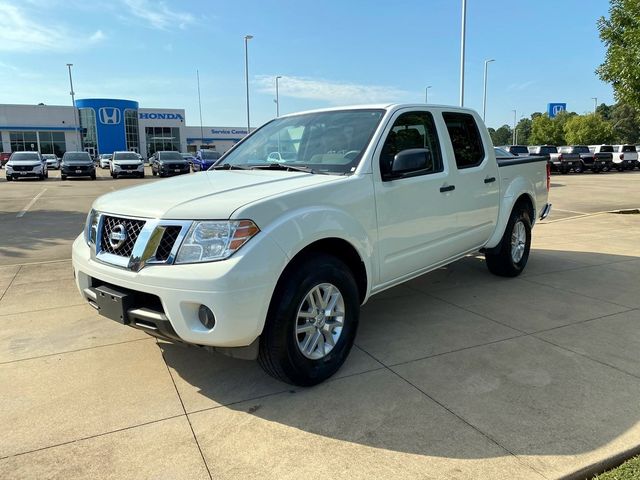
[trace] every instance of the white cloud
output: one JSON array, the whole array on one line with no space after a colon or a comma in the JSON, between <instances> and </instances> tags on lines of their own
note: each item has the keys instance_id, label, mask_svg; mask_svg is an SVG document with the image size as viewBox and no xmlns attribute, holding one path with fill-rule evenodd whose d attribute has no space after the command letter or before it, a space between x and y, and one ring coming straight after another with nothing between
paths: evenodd
<instances>
[{"instance_id":1,"label":"white cloud","mask_svg":"<svg viewBox=\"0 0 640 480\"><path fill-rule=\"evenodd\" d=\"M89 37L89 41L92 43L97 43L102 41L106 39L106 35L99 28L94 34Z\"/></svg>"},{"instance_id":2,"label":"white cloud","mask_svg":"<svg viewBox=\"0 0 640 480\"><path fill-rule=\"evenodd\" d=\"M285 96L304 99L321 100L333 104L342 104L392 102L407 95L408 93L394 87L386 86L365 85L291 76L283 76L279 81L279 92L281 96ZM274 76L256 76L255 82L261 92L270 93L274 92Z\"/></svg>"},{"instance_id":3,"label":"white cloud","mask_svg":"<svg viewBox=\"0 0 640 480\"><path fill-rule=\"evenodd\" d=\"M17 52L21 53L37 51L69 51L78 49L88 42L93 43L103 40L105 36L100 29L89 37L83 37L75 33L71 34L68 29L63 26L57 25L51 26L39 21L31 16L21 7L4 2L0 2L0 51Z\"/></svg>"},{"instance_id":4,"label":"white cloud","mask_svg":"<svg viewBox=\"0 0 640 480\"><path fill-rule=\"evenodd\" d=\"M525 90L534 85L537 83L535 80L530 80L525 82L519 83L510 84L508 87L509 92L510 91L521 91Z\"/></svg>"},{"instance_id":5,"label":"white cloud","mask_svg":"<svg viewBox=\"0 0 640 480\"><path fill-rule=\"evenodd\" d=\"M179 12L172 10L163 2L150 2L147 0L123 0L123 3L128 7L131 14L145 21L145 26L163 30L167 30L173 27L186 28L186 26L194 22L195 18L192 14L185 12Z\"/></svg>"}]
</instances>

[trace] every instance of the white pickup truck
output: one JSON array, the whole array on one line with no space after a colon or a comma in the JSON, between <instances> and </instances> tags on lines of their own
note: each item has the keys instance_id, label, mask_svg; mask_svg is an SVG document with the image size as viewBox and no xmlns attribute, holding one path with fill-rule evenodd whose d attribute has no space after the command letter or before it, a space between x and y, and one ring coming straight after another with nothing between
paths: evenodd
<instances>
[{"instance_id":1,"label":"white pickup truck","mask_svg":"<svg viewBox=\"0 0 640 480\"><path fill-rule=\"evenodd\" d=\"M520 157L497 161L488 132L476 112L462 108L427 105L386 105L328 109L284 116L266 123L224 155L210 170L110 193L97 199L88 216L85 230L73 243L73 262L76 281L82 296L104 316L161 338L214 348L235 357L256 358L269 375L297 385L315 385L335 373L347 357L356 336L360 305L377 293L478 251L484 252L489 270L497 275L516 276L526 267L534 221L548 215L549 170L544 157Z\"/></svg>"}]
</instances>

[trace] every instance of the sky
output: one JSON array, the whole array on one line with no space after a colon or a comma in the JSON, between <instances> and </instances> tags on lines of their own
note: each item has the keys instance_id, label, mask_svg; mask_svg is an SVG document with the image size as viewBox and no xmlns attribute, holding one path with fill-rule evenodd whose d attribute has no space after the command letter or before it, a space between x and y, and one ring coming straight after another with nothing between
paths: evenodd
<instances>
[{"instance_id":1,"label":"sky","mask_svg":"<svg viewBox=\"0 0 640 480\"><path fill-rule=\"evenodd\" d=\"M72 62L75 98L121 98L139 101L141 108L185 108L187 125L199 125L196 69L200 76L203 124L213 126L246 126L244 35L254 35L248 44L251 124L256 127L276 116L275 77L279 75L280 114L325 107L369 103L416 103L425 101L425 87L429 85L429 103L459 105L461 0L396 0L392 2L368 0L245 0L236 2L212 0L0 0L0 104L26 104L71 105L67 64ZM495 59L489 66L486 120L489 127L512 124L515 108L517 119L545 109L548 102L566 102L568 110L583 114L593 110L594 102L614 103L612 88L598 79L594 71L604 59L605 50L599 39L596 21L608 12L608 0L467 0L467 20L465 106L482 111L484 60Z\"/></svg>"}]
</instances>

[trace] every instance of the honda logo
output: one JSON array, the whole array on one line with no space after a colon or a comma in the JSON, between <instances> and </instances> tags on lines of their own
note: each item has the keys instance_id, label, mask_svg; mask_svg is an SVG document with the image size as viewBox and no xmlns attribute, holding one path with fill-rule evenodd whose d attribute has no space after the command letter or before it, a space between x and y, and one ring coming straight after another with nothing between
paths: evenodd
<instances>
[{"instance_id":1,"label":"honda logo","mask_svg":"<svg viewBox=\"0 0 640 480\"><path fill-rule=\"evenodd\" d=\"M99 109L99 119L102 124L111 125L118 125L121 121L121 113L120 109L113 107L103 107Z\"/></svg>"}]
</instances>

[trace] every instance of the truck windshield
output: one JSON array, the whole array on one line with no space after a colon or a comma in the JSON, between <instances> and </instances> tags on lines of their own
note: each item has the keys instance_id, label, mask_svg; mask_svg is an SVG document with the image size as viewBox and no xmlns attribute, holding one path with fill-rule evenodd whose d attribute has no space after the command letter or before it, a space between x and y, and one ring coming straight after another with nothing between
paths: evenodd
<instances>
[{"instance_id":1,"label":"truck windshield","mask_svg":"<svg viewBox=\"0 0 640 480\"><path fill-rule=\"evenodd\" d=\"M222 163L246 167L262 167L277 164L284 166L305 166L319 173L341 174L354 172L370 140L384 113L382 109L360 109L356 110L330 111L305 114L275 119L259 129L225 156Z\"/></svg>"}]
</instances>

